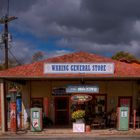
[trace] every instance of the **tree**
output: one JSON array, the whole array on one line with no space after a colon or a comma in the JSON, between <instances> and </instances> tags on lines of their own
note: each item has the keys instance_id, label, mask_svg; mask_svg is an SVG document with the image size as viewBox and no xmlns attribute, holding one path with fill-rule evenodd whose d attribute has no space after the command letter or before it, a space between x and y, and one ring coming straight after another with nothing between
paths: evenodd
<instances>
[{"instance_id":1,"label":"tree","mask_svg":"<svg viewBox=\"0 0 140 140\"><path fill-rule=\"evenodd\" d=\"M8 63L8 68L10 68L21 65L19 62L16 62L18 61L12 58L9 58ZM5 65L6 64L2 63L0 65L0 70L4 70L5 69Z\"/></svg>"},{"instance_id":2,"label":"tree","mask_svg":"<svg viewBox=\"0 0 140 140\"><path fill-rule=\"evenodd\" d=\"M35 53L34 53L32 57L32 62L35 62L43 59L44 57L44 53L40 51L39 51Z\"/></svg>"},{"instance_id":3,"label":"tree","mask_svg":"<svg viewBox=\"0 0 140 140\"><path fill-rule=\"evenodd\" d=\"M9 68L21 65L19 62L16 62L18 61L12 58L9 58L9 63L8 61Z\"/></svg>"},{"instance_id":4,"label":"tree","mask_svg":"<svg viewBox=\"0 0 140 140\"><path fill-rule=\"evenodd\" d=\"M113 54L112 59L122 61L129 63L135 62L139 63L140 62L138 58L137 58L133 55L127 52L121 51L119 52L117 52L114 56Z\"/></svg>"},{"instance_id":5,"label":"tree","mask_svg":"<svg viewBox=\"0 0 140 140\"><path fill-rule=\"evenodd\" d=\"M3 70L4 68L4 64L0 64L0 70Z\"/></svg>"}]
</instances>

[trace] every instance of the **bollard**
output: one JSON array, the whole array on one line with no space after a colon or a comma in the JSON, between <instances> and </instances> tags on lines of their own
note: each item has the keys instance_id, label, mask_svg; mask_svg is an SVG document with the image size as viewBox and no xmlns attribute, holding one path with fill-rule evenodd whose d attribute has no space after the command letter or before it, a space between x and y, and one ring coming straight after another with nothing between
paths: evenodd
<instances>
[{"instance_id":1,"label":"bollard","mask_svg":"<svg viewBox=\"0 0 140 140\"><path fill-rule=\"evenodd\" d=\"M134 108L134 112L133 121L133 129L136 129L136 110Z\"/></svg>"},{"instance_id":2,"label":"bollard","mask_svg":"<svg viewBox=\"0 0 140 140\"><path fill-rule=\"evenodd\" d=\"M91 129L90 125L86 125L85 130L86 128L86 132L90 132L91 130Z\"/></svg>"}]
</instances>

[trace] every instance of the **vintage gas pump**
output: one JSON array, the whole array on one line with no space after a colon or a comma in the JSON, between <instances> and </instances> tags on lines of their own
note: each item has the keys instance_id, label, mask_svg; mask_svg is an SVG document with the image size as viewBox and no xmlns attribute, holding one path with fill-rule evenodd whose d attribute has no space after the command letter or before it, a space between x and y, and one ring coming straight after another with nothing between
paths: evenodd
<instances>
[{"instance_id":1,"label":"vintage gas pump","mask_svg":"<svg viewBox=\"0 0 140 140\"><path fill-rule=\"evenodd\" d=\"M22 120L21 116L22 112L22 101L21 96L18 96L16 100L17 110L17 125L18 129L21 129L22 127Z\"/></svg>"},{"instance_id":2,"label":"vintage gas pump","mask_svg":"<svg viewBox=\"0 0 140 140\"><path fill-rule=\"evenodd\" d=\"M120 130L129 130L129 107L118 107L117 112L117 120L118 118L117 123L117 129Z\"/></svg>"},{"instance_id":3,"label":"vintage gas pump","mask_svg":"<svg viewBox=\"0 0 140 140\"><path fill-rule=\"evenodd\" d=\"M12 132L16 132L17 130L17 118L16 113L17 115L16 108L17 108L16 105L16 101L17 89L13 87L13 88L9 90L9 92L11 96L10 109L11 110L10 115L10 127Z\"/></svg>"},{"instance_id":4,"label":"vintage gas pump","mask_svg":"<svg viewBox=\"0 0 140 140\"><path fill-rule=\"evenodd\" d=\"M31 108L31 131L36 131L34 132L38 131L42 131L42 108Z\"/></svg>"}]
</instances>

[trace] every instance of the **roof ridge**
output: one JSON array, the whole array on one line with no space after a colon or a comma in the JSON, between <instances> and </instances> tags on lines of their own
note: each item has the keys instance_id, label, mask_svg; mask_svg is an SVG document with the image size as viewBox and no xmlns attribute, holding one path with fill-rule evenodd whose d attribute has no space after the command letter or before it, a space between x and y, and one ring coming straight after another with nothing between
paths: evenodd
<instances>
[{"instance_id":1,"label":"roof ridge","mask_svg":"<svg viewBox=\"0 0 140 140\"><path fill-rule=\"evenodd\" d=\"M54 57L50 58L48 58L38 61L28 64L26 64L19 66L7 69L7 70L0 71L0 77L12 76L16 76L18 77L22 76L27 77L32 76L30 77L41 76L46 76L48 75L44 75L43 70L44 72L44 63L80 63L114 63L115 65L115 72L113 76L119 75L117 76L130 75L134 75L138 76L140 75L139 70L140 72L140 67L130 64L123 62L119 62L121 61L114 60L110 58L95 54L90 52L85 52L81 51L79 52L75 52Z\"/></svg>"},{"instance_id":2,"label":"roof ridge","mask_svg":"<svg viewBox=\"0 0 140 140\"><path fill-rule=\"evenodd\" d=\"M116 61L117 63L130 64L128 63L122 62L118 60L114 60L111 58L103 56L89 52L81 51L77 52L74 52L62 55L58 56L51 57L49 58L45 58L45 59L34 62L21 65L14 67L9 68L5 70L1 70L1 71L5 71L11 69L17 68L20 67L24 67L37 64L38 63L43 63L47 62L45 63L53 61L55 58L57 60L64 57L68 57L72 55L72 56L82 54L82 55L86 54L89 55L93 55L94 57L98 57L98 58L110 60L110 61L115 63ZM55 63L59 63L61 62L57 62ZM85 63L87 62L82 62ZM74 62L76 62L75 60ZM77 62L79 62L78 60ZM104 62L103 60L102 62Z\"/></svg>"},{"instance_id":3,"label":"roof ridge","mask_svg":"<svg viewBox=\"0 0 140 140\"><path fill-rule=\"evenodd\" d=\"M44 61L51 61L55 59L58 59L64 57L68 57L76 55L86 55L84 54L89 55L94 55L92 56L97 57L103 59L107 59L113 62L117 61L118 60L114 60L111 58L107 57L96 54L95 54L91 52L80 51L78 52L74 52L66 54L59 56L57 56L49 58L44 59ZM74 62L76 62L75 60Z\"/></svg>"}]
</instances>

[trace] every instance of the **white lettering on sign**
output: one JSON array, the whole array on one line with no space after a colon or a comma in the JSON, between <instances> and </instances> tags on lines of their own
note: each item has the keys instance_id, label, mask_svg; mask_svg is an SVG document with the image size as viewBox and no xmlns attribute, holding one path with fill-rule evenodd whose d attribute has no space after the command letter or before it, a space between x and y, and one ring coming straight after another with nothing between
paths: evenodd
<instances>
[{"instance_id":1,"label":"white lettering on sign","mask_svg":"<svg viewBox=\"0 0 140 140\"><path fill-rule=\"evenodd\" d=\"M75 102L86 102L92 100L92 96L85 94L78 94L71 96L71 100Z\"/></svg>"},{"instance_id":2,"label":"white lettering on sign","mask_svg":"<svg viewBox=\"0 0 140 140\"><path fill-rule=\"evenodd\" d=\"M45 63L44 66L44 74L59 74L74 73L82 73L97 74L113 74L114 72L114 63Z\"/></svg>"},{"instance_id":3,"label":"white lettering on sign","mask_svg":"<svg viewBox=\"0 0 140 140\"><path fill-rule=\"evenodd\" d=\"M68 85L66 89L66 93L99 93L99 87L94 85Z\"/></svg>"},{"instance_id":4,"label":"white lettering on sign","mask_svg":"<svg viewBox=\"0 0 140 140\"><path fill-rule=\"evenodd\" d=\"M127 111L121 111L121 116L122 118L127 117Z\"/></svg>"},{"instance_id":5,"label":"white lettering on sign","mask_svg":"<svg viewBox=\"0 0 140 140\"><path fill-rule=\"evenodd\" d=\"M33 118L39 118L39 112L38 111L34 111L33 114Z\"/></svg>"}]
</instances>

